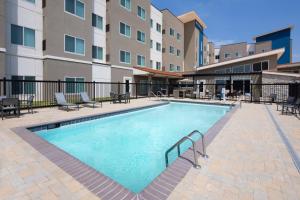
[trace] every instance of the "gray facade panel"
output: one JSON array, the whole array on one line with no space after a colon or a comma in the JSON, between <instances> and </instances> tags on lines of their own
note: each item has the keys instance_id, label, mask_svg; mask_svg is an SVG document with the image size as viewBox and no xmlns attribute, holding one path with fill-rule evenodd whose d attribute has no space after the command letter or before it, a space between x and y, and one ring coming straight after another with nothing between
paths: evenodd
<instances>
[{"instance_id":1,"label":"gray facade panel","mask_svg":"<svg viewBox=\"0 0 300 200\"><path fill-rule=\"evenodd\" d=\"M5 2L6 1L2 0L0 2L0 28L1 32L0 37L0 48L4 48L5 46L5 30L4 32L5 28L5 9L4 4L5 6Z\"/></svg>"},{"instance_id":2,"label":"gray facade panel","mask_svg":"<svg viewBox=\"0 0 300 200\"><path fill-rule=\"evenodd\" d=\"M64 7L64 0L52 0L47 2L46 6L43 11L44 13L44 33L43 37L46 42L46 51L44 51L44 54L53 56L84 60L91 61L92 57L92 42L93 38L92 25L92 16L91 12L93 4L91 0L81 0L85 5L85 18L83 19L69 13L65 11ZM66 53L64 47L64 40L65 34L79 38L85 40L85 56L70 53Z\"/></svg>"},{"instance_id":3,"label":"gray facade panel","mask_svg":"<svg viewBox=\"0 0 300 200\"><path fill-rule=\"evenodd\" d=\"M5 75L5 53L0 52L0 79L2 79Z\"/></svg>"},{"instance_id":4,"label":"gray facade panel","mask_svg":"<svg viewBox=\"0 0 300 200\"><path fill-rule=\"evenodd\" d=\"M108 62L113 65L129 67L133 66L137 66L137 55L145 56L145 65L150 67L150 4L150 0L132 0L131 7L131 11L121 7L119 0L115 0L107 2L107 24L109 24L109 32L107 32L107 54L109 54L109 58ZM131 38L127 37L120 34L120 22L124 23L131 26ZM131 64L120 63L120 50L127 51L131 53ZM137 14L137 6L140 6L145 9L146 13L146 20L139 18ZM137 32L138 30L145 33L145 43L137 42Z\"/></svg>"},{"instance_id":5,"label":"gray facade panel","mask_svg":"<svg viewBox=\"0 0 300 200\"><path fill-rule=\"evenodd\" d=\"M131 70L118 68L112 67L111 70L111 81L114 82L123 82L124 77L133 77L133 71Z\"/></svg>"},{"instance_id":6,"label":"gray facade panel","mask_svg":"<svg viewBox=\"0 0 300 200\"><path fill-rule=\"evenodd\" d=\"M163 29L165 32L165 34L163 34L163 48L165 49L165 53L164 51L162 57L163 63L163 67L165 67L165 71L170 71L170 64L173 64L176 68L176 66L180 66L181 67L181 71L183 70L184 58L184 53L185 55L184 48L184 42L185 38L184 31L184 24L175 16L168 10L164 10L162 11L163 15ZM175 49L175 54L170 54L169 50L172 45ZM175 31L175 36L171 36L170 33L170 28L174 29ZM181 52L180 56L176 56L176 52L178 48ZM178 32L181 36L181 39L178 41L176 36Z\"/></svg>"},{"instance_id":7,"label":"gray facade panel","mask_svg":"<svg viewBox=\"0 0 300 200\"><path fill-rule=\"evenodd\" d=\"M196 69L193 67L197 66L197 58L199 54L197 53L196 52L198 47L198 43L195 42L199 39L199 32L195 27L195 22L193 21L185 24L184 25L184 59L185 71L193 71Z\"/></svg>"},{"instance_id":8,"label":"gray facade panel","mask_svg":"<svg viewBox=\"0 0 300 200\"><path fill-rule=\"evenodd\" d=\"M44 69L43 73L44 80L59 80L63 81L67 77L80 77L85 78L85 81L92 81L92 65L88 64L70 62L55 60L50 59L46 59L44 62Z\"/></svg>"}]
</instances>

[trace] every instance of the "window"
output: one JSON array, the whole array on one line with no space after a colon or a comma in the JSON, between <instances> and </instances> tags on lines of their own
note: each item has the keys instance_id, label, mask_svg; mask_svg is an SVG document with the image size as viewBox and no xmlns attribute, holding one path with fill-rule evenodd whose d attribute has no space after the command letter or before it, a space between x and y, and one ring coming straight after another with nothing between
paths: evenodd
<instances>
[{"instance_id":1,"label":"window","mask_svg":"<svg viewBox=\"0 0 300 200\"><path fill-rule=\"evenodd\" d=\"M92 56L94 59L103 60L103 48L101 47L96 46L92 46Z\"/></svg>"},{"instance_id":2,"label":"window","mask_svg":"<svg viewBox=\"0 0 300 200\"><path fill-rule=\"evenodd\" d=\"M177 35L177 40L181 40L181 36L178 32Z\"/></svg>"},{"instance_id":3,"label":"window","mask_svg":"<svg viewBox=\"0 0 300 200\"><path fill-rule=\"evenodd\" d=\"M254 51L249 51L249 55L254 55Z\"/></svg>"},{"instance_id":4,"label":"window","mask_svg":"<svg viewBox=\"0 0 300 200\"><path fill-rule=\"evenodd\" d=\"M84 18L85 12L85 7L84 3L78 0L65 0L65 11L69 13L73 14L81 18Z\"/></svg>"},{"instance_id":5,"label":"window","mask_svg":"<svg viewBox=\"0 0 300 200\"><path fill-rule=\"evenodd\" d=\"M262 70L268 70L269 68L269 62L267 61L263 61L262 64Z\"/></svg>"},{"instance_id":6,"label":"window","mask_svg":"<svg viewBox=\"0 0 300 200\"><path fill-rule=\"evenodd\" d=\"M254 72L261 71L261 62L257 63L254 63L253 66L253 70Z\"/></svg>"},{"instance_id":7,"label":"window","mask_svg":"<svg viewBox=\"0 0 300 200\"><path fill-rule=\"evenodd\" d=\"M177 50L177 56L180 56L181 54L181 52L178 48Z\"/></svg>"},{"instance_id":8,"label":"window","mask_svg":"<svg viewBox=\"0 0 300 200\"><path fill-rule=\"evenodd\" d=\"M161 62L156 62L156 68L157 70L161 70Z\"/></svg>"},{"instance_id":9,"label":"window","mask_svg":"<svg viewBox=\"0 0 300 200\"><path fill-rule=\"evenodd\" d=\"M28 47L35 47L35 30L28 28L22 27L17 25L11 24L11 42L12 44L21 45Z\"/></svg>"},{"instance_id":10,"label":"window","mask_svg":"<svg viewBox=\"0 0 300 200\"><path fill-rule=\"evenodd\" d=\"M139 55L137 57L137 65L140 66L145 66L145 58L146 57Z\"/></svg>"},{"instance_id":11,"label":"window","mask_svg":"<svg viewBox=\"0 0 300 200\"><path fill-rule=\"evenodd\" d=\"M124 23L120 22L120 34L121 34L127 37L131 37L131 27L128 25Z\"/></svg>"},{"instance_id":12,"label":"window","mask_svg":"<svg viewBox=\"0 0 300 200\"><path fill-rule=\"evenodd\" d=\"M140 42L145 43L145 33L141 32L142 31L137 31L137 40Z\"/></svg>"},{"instance_id":13,"label":"window","mask_svg":"<svg viewBox=\"0 0 300 200\"><path fill-rule=\"evenodd\" d=\"M224 58L230 58L231 56L231 54L229 53L224 53Z\"/></svg>"},{"instance_id":14,"label":"window","mask_svg":"<svg viewBox=\"0 0 300 200\"><path fill-rule=\"evenodd\" d=\"M179 66L177 66L177 71L180 71L181 67Z\"/></svg>"},{"instance_id":15,"label":"window","mask_svg":"<svg viewBox=\"0 0 300 200\"><path fill-rule=\"evenodd\" d=\"M156 50L160 52L161 52L161 44L157 42L156 45Z\"/></svg>"},{"instance_id":16,"label":"window","mask_svg":"<svg viewBox=\"0 0 300 200\"><path fill-rule=\"evenodd\" d=\"M13 95L28 94L35 94L36 88L35 77L33 76L12 76L11 79L16 81L13 81L12 84L12 93ZM24 80L26 81L23 81Z\"/></svg>"},{"instance_id":17,"label":"window","mask_svg":"<svg viewBox=\"0 0 300 200\"><path fill-rule=\"evenodd\" d=\"M150 67L153 68L153 62L154 61L150 60Z\"/></svg>"},{"instance_id":18,"label":"window","mask_svg":"<svg viewBox=\"0 0 300 200\"><path fill-rule=\"evenodd\" d=\"M26 0L27 2L35 4L35 0Z\"/></svg>"},{"instance_id":19,"label":"window","mask_svg":"<svg viewBox=\"0 0 300 200\"><path fill-rule=\"evenodd\" d=\"M237 57L241 57L242 56L240 52L236 52L235 55Z\"/></svg>"},{"instance_id":20,"label":"window","mask_svg":"<svg viewBox=\"0 0 300 200\"><path fill-rule=\"evenodd\" d=\"M65 52L78 54L83 55L85 54L85 41L83 39L77 38L67 35L65 35Z\"/></svg>"},{"instance_id":21,"label":"window","mask_svg":"<svg viewBox=\"0 0 300 200\"><path fill-rule=\"evenodd\" d=\"M153 27L153 21L154 20L150 19L150 25L152 29Z\"/></svg>"},{"instance_id":22,"label":"window","mask_svg":"<svg viewBox=\"0 0 300 200\"><path fill-rule=\"evenodd\" d=\"M150 47L152 50L153 46L153 40L150 40Z\"/></svg>"},{"instance_id":23,"label":"window","mask_svg":"<svg viewBox=\"0 0 300 200\"><path fill-rule=\"evenodd\" d=\"M65 79L66 83L65 86L65 90L67 94L77 93L84 92L84 80L85 82L84 78L70 77L66 77Z\"/></svg>"},{"instance_id":24,"label":"window","mask_svg":"<svg viewBox=\"0 0 300 200\"><path fill-rule=\"evenodd\" d=\"M220 58L219 54L218 56L217 54L215 57L216 60L219 60Z\"/></svg>"},{"instance_id":25,"label":"window","mask_svg":"<svg viewBox=\"0 0 300 200\"><path fill-rule=\"evenodd\" d=\"M168 53L175 54L175 48L172 46L170 46L169 51L170 52Z\"/></svg>"},{"instance_id":26,"label":"window","mask_svg":"<svg viewBox=\"0 0 300 200\"><path fill-rule=\"evenodd\" d=\"M122 51L120 51L120 62L123 63L130 64L131 62L131 56L130 52Z\"/></svg>"},{"instance_id":27,"label":"window","mask_svg":"<svg viewBox=\"0 0 300 200\"><path fill-rule=\"evenodd\" d=\"M146 13L145 9L139 6L137 7L138 11L139 12L137 12L139 17L144 20L146 20Z\"/></svg>"},{"instance_id":28,"label":"window","mask_svg":"<svg viewBox=\"0 0 300 200\"><path fill-rule=\"evenodd\" d=\"M170 34L172 36L176 35L175 34L175 30L171 28L170 29L169 35Z\"/></svg>"},{"instance_id":29,"label":"window","mask_svg":"<svg viewBox=\"0 0 300 200\"><path fill-rule=\"evenodd\" d=\"M250 73L251 71L251 65L250 64L246 64L245 67L245 73Z\"/></svg>"},{"instance_id":30,"label":"window","mask_svg":"<svg viewBox=\"0 0 300 200\"><path fill-rule=\"evenodd\" d=\"M175 71L174 64L170 64L170 71Z\"/></svg>"},{"instance_id":31,"label":"window","mask_svg":"<svg viewBox=\"0 0 300 200\"><path fill-rule=\"evenodd\" d=\"M156 26L157 33L158 32L162 33L161 32L161 25L157 23Z\"/></svg>"},{"instance_id":32,"label":"window","mask_svg":"<svg viewBox=\"0 0 300 200\"><path fill-rule=\"evenodd\" d=\"M233 67L232 71L233 69L233 73L244 73L244 66L235 66L237 67Z\"/></svg>"},{"instance_id":33,"label":"window","mask_svg":"<svg viewBox=\"0 0 300 200\"><path fill-rule=\"evenodd\" d=\"M120 5L126 9L129 10L131 10L131 0L120 0Z\"/></svg>"},{"instance_id":34,"label":"window","mask_svg":"<svg viewBox=\"0 0 300 200\"><path fill-rule=\"evenodd\" d=\"M92 26L97 28L101 30L103 30L103 19L102 17L97 15L93 13L92 16Z\"/></svg>"}]
</instances>

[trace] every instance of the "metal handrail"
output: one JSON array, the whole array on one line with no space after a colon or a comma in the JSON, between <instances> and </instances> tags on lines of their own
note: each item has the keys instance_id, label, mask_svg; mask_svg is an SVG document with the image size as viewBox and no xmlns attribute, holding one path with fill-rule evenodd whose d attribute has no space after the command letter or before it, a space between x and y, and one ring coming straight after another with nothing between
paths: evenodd
<instances>
[{"instance_id":1,"label":"metal handrail","mask_svg":"<svg viewBox=\"0 0 300 200\"><path fill-rule=\"evenodd\" d=\"M202 156L207 158L205 145L204 140L204 135L200 132L196 130L195 130L188 135L183 137L170 148L166 151L165 155L166 167L170 166L169 165L169 162L168 155L176 146L177 148L177 153L179 157L181 153L180 150L180 146L184 141L189 140L192 144L193 148L194 160L194 167L196 168L200 168L200 164L199 166L198 161L196 156L195 141L190 137L195 134L199 134L201 136L203 149L203 154Z\"/></svg>"},{"instance_id":2,"label":"metal handrail","mask_svg":"<svg viewBox=\"0 0 300 200\"><path fill-rule=\"evenodd\" d=\"M150 91L150 95L151 93L154 97L158 98L158 96L152 91ZM148 97L151 98L151 96Z\"/></svg>"},{"instance_id":3,"label":"metal handrail","mask_svg":"<svg viewBox=\"0 0 300 200\"><path fill-rule=\"evenodd\" d=\"M195 134L199 134L201 136L202 144L202 157L208 158L208 155L206 153L206 147L204 138L204 134L197 130L195 130L188 135L190 137Z\"/></svg>"}]
</instances>

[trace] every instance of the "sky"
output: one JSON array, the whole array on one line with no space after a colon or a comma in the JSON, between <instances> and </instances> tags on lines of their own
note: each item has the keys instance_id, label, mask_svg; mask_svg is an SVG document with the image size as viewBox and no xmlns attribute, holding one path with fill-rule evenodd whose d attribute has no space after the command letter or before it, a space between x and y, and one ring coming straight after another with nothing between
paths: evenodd
<instances>
[{"instance_id":1,"label":"sky","mask_svg":"<svg viewBox=\"0 0 300 200\"><path fill-rule=\"evenodd\" d=\"M177 16L190 11L194 10L207 25L205 32L210 41L214 42L219 45L238 42L246 42L253 43L253 37L257 35L266 33L292 25L294 26L291 37L293 40L293 62L300 62L300 0L152 0L152 4L161 9L167 8L173 12Z\"/></svg>"}]
</instances>

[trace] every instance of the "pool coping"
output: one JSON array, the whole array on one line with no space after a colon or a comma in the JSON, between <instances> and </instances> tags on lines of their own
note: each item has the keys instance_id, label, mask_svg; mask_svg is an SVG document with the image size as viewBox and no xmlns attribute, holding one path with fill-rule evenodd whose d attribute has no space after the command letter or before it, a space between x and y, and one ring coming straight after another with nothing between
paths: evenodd
<instances>
[{"instance_id":1,"label":"pool coping","mask_svg":"<svg viewBox=\"0 0 300 200\"><path fill-rule=\"evenodd\" d=\"M137 199L154 200L162 200L167 199L172 192L185 176L192 166L193 151L190 148L179 157L147 186L143 191L137 194L130 191L115 181L98 171L84 163L78 159L38 136L33 131L41 130L46 127L55 128L57 124L61 124L66 125L111 116L164 105L168 105L168 102L161 102L156 104L147 106L140 106L133 108L122 109L117 111L101 113L102 114L91 115L64 120L56 121L49 123L42 123L33 125L14 128L10 129L15 133L52 162L75 179L84 186L91 192L103 200L133 200ZM208 146L229 120L239 106L236 105L213 125L207 132L204 137L205 145ZM202 143L200 139L196 142L198 149L202 149ZM227 104L208 103L211 105L217 105L230 106ZM185 101L182 103L192 103L207 104L207 103L197 102L191 102ZM200 153L197 153L197 158L200 158ZM169 101L172 102L179 102L177 101Z\"/></svg>"}]
</instances>

